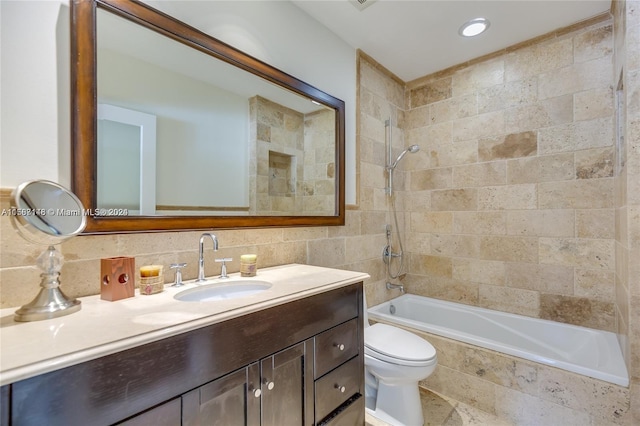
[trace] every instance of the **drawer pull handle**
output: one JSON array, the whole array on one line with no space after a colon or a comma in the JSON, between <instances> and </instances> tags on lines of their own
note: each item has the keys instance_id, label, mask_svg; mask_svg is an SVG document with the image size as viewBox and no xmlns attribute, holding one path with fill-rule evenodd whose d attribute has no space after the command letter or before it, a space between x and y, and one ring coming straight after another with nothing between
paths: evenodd
<instances>
[{"instance_id":1,"label":"drawer pull handle","mask_svg":"<svg viewBox=\"0 0 640 426\"><path fill-rule=\"evenodd\" d=\"M262 392L261 391L260 389L256 389L254 390L253 391L254 397L258 398L259 397L260 397Z\"/></svg>"},{"instance_id":2,"label":"drawer pull handle","mask_svg":"<svg viewBox=\"0 0 640 426\"><path fill-rule=\"evenodd\" d=\"M343 344L336 344L338 343L334 344L334 347L338 348L340 351L344 351L345 347L345 345Z\"/></svg>"},{"instance_id":3,"label":"drawer pull handle","mask_svg":"<svg viewBox=\"0 0 640 426\"><path fill-rule=\"evenodd\" d=\"M341 386L337 384L335 386L336 390L337 389L342 393L344 393L346 391L346 387L345 386Z\"/></svg>"}]
</instances>

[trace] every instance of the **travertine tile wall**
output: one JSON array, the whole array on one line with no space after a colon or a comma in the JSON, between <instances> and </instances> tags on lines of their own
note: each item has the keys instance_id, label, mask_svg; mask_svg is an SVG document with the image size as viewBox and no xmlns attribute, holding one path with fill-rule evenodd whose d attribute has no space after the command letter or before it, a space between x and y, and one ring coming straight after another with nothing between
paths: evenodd
<instances>
[{"instance_id":1,"label":"travertine tile wall","mask_svg":"<svg viewBox=\"0 0 640 426\"><path fill-rule=\"evenodd\" d=\"M438 366L433 375L421 382L422 386L495 415L513 425L549 425L576 426L635 425L630 409L630 390L624 387L515 357L427 333L416 332L436 347L438 355Z\"/></svg>"},{"instance_id":2,"label":"travertine tile wall","mask_svg":"<svg viewBox=\"0 0 640 426\"><path fill-rule=\"evenodd\" d=\"M616 275L617 329L631 378L631 408L634 424L640 424L640 264L638 260L640 256L640 81L640 1L615 1L612 8L614 20L614 63L613 84L618 93L619 112L616 125L619 136L616 140L615 196L616 218L615 250L616 254Z\"/></svg>"},{"instance_id":3,"label":"travertine tile wall","mask_svg":"<svg viewBox=\"0 0 640 426\"><path fill-rule=\"evenodd\" d=\"M304 164L302 165L303 181L298 184L298 191L303 199L303 209L305 214L328 215L334 214L335 184L335 111L325 108L304 115Z\"/></svg>"},{"instance_id":4,"label":"travertine tile wall","mask_svg":"<svg viewBox=\"0 0 640 426\"><path fill-rule=\"evenodd\" d=\"M407 176L398 198L405 201L406 232L411 258L409 274L404 281L410 292L619 332L630 365L631 387L625 388L430 335L426 336L439 350L440 368L423 385L519 424L640 424L639 348L640 304L632 297L640 284L637 262L629 261L638 255L640 216L635 213L636 195L627 193L626 186L638 186L638 175L627 175L622 183L615 174L613 46L613 20L601 20L587 28L561 32L539 42L448 72L407 84L406 111L391 107L400 103L393 77L380 71L373 60L360 65L360 139L363 205L377 206L380 212L385 204L383 126L385 117L392 116L401 128L395 130L395 150L416 143L422 146L421 152L407 157L403 165ZM634 164L640 171L640 151L638 71L627 74L626 116L627 170ZM627 20L625 50L627 61L640 66L640 9L637 1L623 9ZM622 330L617 323L632 324ZM365 182L376 182L365 190ZM623 193L623 202L615 201Z\"/></svg>"},{"instance_id":5,"label":"travertine tile wall","mask_svg":"<svg viewBox=\"0 0 640 426\"><path fill-rule=\"evenodd\" d=\"M100 258L120 256L135 256L137 267L147 264L161 264L165 266L165 282L172 282L173 274L169 269L170 263L187 262L185 278L197 277L198 241L200 232L168 232L162 233L97 235L93 236L78 236L58 246L66 259L61 273L62 289L68 296L76 297L100 294ZM215 257L230 257L234 259L231 271L239 271L239 256L244 253L259 253L259 267L306 261L306 239L313 237L319 238L326 235L326 227L313 233L300 230L289 233L282 229L241 231L226 231L214 230L220 241L220 250L216 254L208 245L205 254L206 275L220 274L219 264L214 262ZM39 270L33 265L44 247L26 242L13 230L8 216L1 216L0 221L1 251L0 266L0 307L5 308L23 305L33 299L39 289ZM8 198L5 192L1 204L2 208L8 208Z\"/></svg>"},{"instance_id":6,"label":"travertine tile wall","mask_svg":"<svg viewBox=\"0 0 640 426\"><path fill-rule=\"evenodd\" d=\"M296 186L298 181L303 182L304 142L304 115L260 96L254 96L250 101L251 138L255 145L255 160L251 158L251 169L255 169L255 195L255 205L252 201L249 211L264 215L283 214L302 211L302 198L297 196Z\"/></svg>"},{"instance_id":7,"label":"travertine tile wall","mask_svg":"<svg viewBox=\"0 0 640 426\"><path fill-rule=\"evenodd\" d=\"M327 108L304 114L259 96L250 99L250 137L252 142L249 149L250 162L250 213L264 215L298 215L302 214L317 215L334 215L335 180L335 112Z\"/></svg>"},{"instance_id":8,"label":"travertine tile wall","mask_svg":"<svg viewBox=\"0 0 640 426\"><path fill-rule=\"evenodd\" d=\"M554 34L538 42L471 64L411 82L407 84L405 136L406 144L421 144L422 150L407 162L407 183L412 199L406 204L410 262L407 284L411 292L494 309L607 330L615 331L615 235L612 59L613 55L612 20L607 20L567 34Z\"/></svg>"},{"instance_id":9,"label":"travertine tile wall","mask_svg":"<svg viewBox=\"0 0 640 426\"><path fill-rule=\"evenodd\" d=\"M207 276L220 274L220 264L213 261L219 257L230 257L234 260L228 264L228 273L238 272L240 255L255 252L258 256L258 268L294 263L298 263L347 269L370 273L371 279L366 282L372 305L392 296L382 291L384 280L379 253L384 237L368 232L366 226L378 227L379 216L372 212L347 210L345 227L312 227L233 230L212 230L220 241L220 251L214 252L209 246L205 247L205 272ZM135 256L137 267L147 264L161 264L165 266L165 282L171 283L174 275L167 269L171 263L187 262L183 278L192 279L197 276L198 242L201 231L185 231L181 232L169 232L78 236L60 245L59 249L65 257L61 278L63 291L71 297L78 297L100 294L100 258L120 256ZM27 242L16 233L11 225L9 216L0 216L0 308L18 307L31 301L39 290L39 270L33 265L44 247ZM9 193L4 189L0 195L0 209L9 208Z\"/></svg>"},{"instance_id":10,"label":"travertine tile wall","mask_svg":"<svg viewBox=\"0 0 640 426\"><path fill-rule=\"evenodd\" d=\"M367 272L378 278L365 287L368 305L373 305L397 296L399 290L387 290L384 285L387 280L387 271L382 259L382 251L387 242L384 228L393 221L390 211L390 200L384 189L387 185L385 172L387 131L385 123L389 121L392 144L393 157L399 154L405 146L404 139L404 83L363 52L358 53L358 97L359 101L357 135L359 159L359 186L359 208L368 220L361 222L362 231L365 235L362 244L367 249L367 256L373 260L371 267ZM404 232L404 208L402 192L404 186L402 169L398 167L394 187L398 190L395 197L400 229ZM394 237L393 246L395 251L399 250L398 241ZM398 264L394 263L392 272L397 272ZM395 237L395 227L393 233Z\"/></svg>"}]
</instances>

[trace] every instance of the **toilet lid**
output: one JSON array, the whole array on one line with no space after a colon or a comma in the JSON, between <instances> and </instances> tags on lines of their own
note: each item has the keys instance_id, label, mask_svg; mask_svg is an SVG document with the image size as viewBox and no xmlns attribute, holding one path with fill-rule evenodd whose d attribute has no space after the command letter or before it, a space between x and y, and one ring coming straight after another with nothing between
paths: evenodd
<instances>
[{"instance_id":1,"label":"toilet lid","mask_svg":"<svg viewBox=\"0 0 640 426\"><path fill-rule=\"evenodd\" d=\"M400 328L381 323L377 323L373 325L365 328L365 333L364 342L366 347L374 351L399 360L414 361L428 361L436 358L436 350L430 343L417 335Z\"/></svg>"}]
</instances>

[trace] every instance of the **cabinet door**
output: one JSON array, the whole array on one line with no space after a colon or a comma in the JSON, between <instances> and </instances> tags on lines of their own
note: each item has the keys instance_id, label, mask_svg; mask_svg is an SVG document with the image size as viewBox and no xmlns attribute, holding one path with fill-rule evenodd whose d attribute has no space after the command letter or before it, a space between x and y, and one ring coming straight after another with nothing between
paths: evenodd
<instances>
[{"instance_id":1,"label":"cabinet door","mask_svg":"<svg viewBox=\"0 0 640 426\"><path fill-rule=\"evenodd\" d=\"M256 426L260 424L260 386L259 363L254 363L245 368L236 371L187 393L182 396L182 425L187 426Z\"/></svg>"},{"instance_id":2,"label":"cabinet door","mask_svg":"<svg viewBox=\"0 0 640 426\"><path fill-rule=\"evenodd\" d=\"M6 385L0 388L0 426L8 426L10 423L10 385Z\"/></svg>"},{"instance_id":3,"label":"cabinet door","mask_svg":"<svg viewBox=\"0 0 640 426\"><path fill-rule=\"evenodd\" d=\"M261 361L262 381L262 407L261 418L263 426L302 425L313 424L313 359L312 339L293 346Z\"/></svg>"}]
</instances>

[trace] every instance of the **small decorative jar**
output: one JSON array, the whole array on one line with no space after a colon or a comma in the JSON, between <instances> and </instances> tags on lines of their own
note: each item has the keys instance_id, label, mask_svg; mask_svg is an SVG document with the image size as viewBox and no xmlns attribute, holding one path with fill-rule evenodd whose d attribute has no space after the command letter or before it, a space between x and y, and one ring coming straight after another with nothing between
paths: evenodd
<instances>
[{"instance_id":1,"label":"small decorative jar","mask_svg":"<svg viewBox=\"0 0 640 426\"><path fill-rule=\"evenodd\" d=\"M246 277L251 277L256 276L257 270L257 255L253 254L244 254L246 255L241 255L240 260L240 272L241 276Z\"/></svg>"},{"instance_id":2,"label":"small decorative jar","mask_svg":"<svg viewBox=\"0 0 640 426\"><path fill-rule=\"evenodd\" d=\"M140 268L139 289L141 295L149 295L161 292L164 290L164 286L163 265L147 265Z\"/></svg>"}]
</instances>

